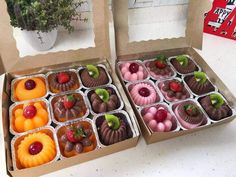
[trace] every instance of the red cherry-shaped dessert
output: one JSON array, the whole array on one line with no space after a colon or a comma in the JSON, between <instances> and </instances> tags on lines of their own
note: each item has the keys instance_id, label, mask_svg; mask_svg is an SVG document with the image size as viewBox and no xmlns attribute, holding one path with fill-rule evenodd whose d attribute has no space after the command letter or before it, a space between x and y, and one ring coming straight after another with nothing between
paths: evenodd
<instances>
[{"instance_id":1,"label":"red cherry-shaped dessert","mask_svg":"<svg viewBox=\"0 0 236 177\"><path fill-rule=\"evenodd\" d=\"M155 63L156 67L160 69L163 69L167 66L165 62L160 60L157 60Z\"/></svg>"},{"instance_id":2,"label":"red cherry-shaped dessert","mask_svg":"<svg viewBox=\"0 0 236 177\"><path fill-rule=\"evenodd\" d=\"M36 84L34 80L30 79L25 82L25 87L27 90L31 90L35 88L36 86Z\"/></svg>"},{"instance_id":3,"label":"red cherry-shaped dessert","mask_svg":"<svg viewBox=\"0 0 236 177\"><path fill-rule=\"evenodd\" d=\"M29 147L29 152L31 155L35 155L39 153L40 153L43 148L43 147L42 143L38 142L36 142L32 143Z\"/></svg>"},{"instance_id":4,"label":"red cherry-shaped dessert","mask_svg":"<svg viewBox=\"0 0 236 177\"><path fill-rule=\"evenodd\" d=\"M63 72L62 72L58 74L57 78L59 83L62 84L69 82L70 78L70 77L67 73Z\"/></svg>"},{"instance_id":5,"label":"red cherry-shaped dessert","mask_svg":"<svg viewBox=\"0 0 236 177\"><path fill-rule=\"evenodd\" d=\"M73 143L79 142L80 141L85 137L87 136L85 134L83 128L78 128L74 127L71 129L67 130L66 134L67 140Z\"/></svg>"},{"instance_id":6,"label":"red cherry-shaped dessert","mask_svg":"<svg viewBox=\"0 0 236 177\"><path fill-rule=\"evenodd\" d=\"M73 107L75 103L75 99L73 95L67 95L69 96L65 96L67 97L65 98L63 103L65 108L68 109L72 108Z\"/></svg>"},{"instance_id":7,"label":"red cherry-shaped dessert","mask_svg":"<svg viewBox=\"0 0 236 177\"><path fill-rule=\"evenodd\" d=\"M138 72L139 68L139 65L136 63L131 63L129 67L129 71L132 73L134 73Z\"/></svg>"},{"instance_id":8,"label":"red cherry-shaped dessert","mask_svg":"<svg viewBox=\"0 0 236 177\"><path fill-rule=\"evenodd\" d=\"M139 94L144 97L148 97L150 94L150 93L149 89L148 89L144 87L139 90Z\"/></svg>"},{"instance_id":9,"label":"red cherry-shaped dessert","mask_svg":"<svg viewBox=\"0 0 236 177\"><path fill-rule=\"evenodd\" d=\"M169 83L169 86L172 91L177 92L181 92L182 91L182 87L181 83L180 83L176 81L173 81Z\"/></svg>"},{"instance_id":10,"label":"red cherry-shaped dessert","mask_svg":"<svg viewBox=\"0 0 236 177\"><path fill-rule=\"evenodd\" d=\"M33 105L29 105L25 107L23 111L23 114L25 118L30 119L34 117L36 115L37 111L36 107Z\"/></svg>"},{"instance_id":11,"label":"red cherry-shaped dessert","mask_svg":"<svg viewBox=\"0 0 236 177\"><path fill-rule=\"evenodd\" d=\"M163 109L161 109L157 111L155 116L155 120L158 122L163 122L167 117L167 111Z\"/></svg>"}]
</instances>

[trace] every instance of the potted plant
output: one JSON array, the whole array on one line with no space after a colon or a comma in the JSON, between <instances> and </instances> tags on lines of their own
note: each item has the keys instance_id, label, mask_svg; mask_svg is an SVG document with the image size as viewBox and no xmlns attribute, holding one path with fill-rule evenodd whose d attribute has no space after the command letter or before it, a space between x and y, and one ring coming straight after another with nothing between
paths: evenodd
<instances>
[{"instance_id":1,"label":"potted plant","mask_svg":"<svg viewBox=\"0 0 236 177\"><path fill-rule=\"evenodd\" d=\"M10 16L12 26L20 28L22 30L22 34L28 43L30 43L33 48L37 50L43 51L52 48L55 43L57 36L57 31L59 26L64 27L70 34L74 30L74 26L72 26L71 21L78 20L85 21L88 19L80 17L82 13L78 12L78 7L87 2L83 0L6 0L8 9L8 12Z\"/></svg>"}]
</instances>

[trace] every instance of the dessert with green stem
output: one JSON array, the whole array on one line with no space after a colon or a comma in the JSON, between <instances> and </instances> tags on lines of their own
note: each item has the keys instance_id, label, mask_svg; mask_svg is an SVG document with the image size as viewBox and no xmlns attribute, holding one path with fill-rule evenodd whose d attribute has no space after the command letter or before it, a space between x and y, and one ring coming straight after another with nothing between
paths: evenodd
<instances>
[{"instance_id":1,"label":"dessert with green stem","mask_svg":"<svg viewBox=\"0 0 236 177\"><path fill-rule=\"evenodd\" d=\"M171 61L172 64L177 71L182 74L188 74L198 70L198 67L196 65L191 59L184 55L180 55L173 59Z\"/></svg>"}]
</instances>

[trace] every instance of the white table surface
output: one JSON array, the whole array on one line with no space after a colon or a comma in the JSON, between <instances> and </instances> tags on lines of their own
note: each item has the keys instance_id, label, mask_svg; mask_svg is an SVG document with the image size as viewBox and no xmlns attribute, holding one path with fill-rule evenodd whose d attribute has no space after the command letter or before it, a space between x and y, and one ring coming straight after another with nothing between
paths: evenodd
<instances>
[{"instance_id":1,"label":"white table surface","mask_svg":"<svg viewBox=\"0 0 236 177\"><path fill-rule=\"evenodd\" d=\"M188 177L207 177L211 176L220 177L236 177L236 120L228 124L223 125L173 139L153 144L147 146L142 137L137 147L114 154L91 161L81 164L46 175L45 177L61 176L66 177L76 176L85 177L113 177L117 176L122 177L129 177L133 176L138 177L154 177L158 176L167 177L173 176ZM236 97L236 46L236 42L229 40L205 34L204 37L203 50L199 52L205 59L210 66L215 70L217 74L234 94ZM4 163L0 157L0 176L3 176ZM2 152L3 144L2 142L0 145L0 151Z\"/></svg>"}]
</instances>

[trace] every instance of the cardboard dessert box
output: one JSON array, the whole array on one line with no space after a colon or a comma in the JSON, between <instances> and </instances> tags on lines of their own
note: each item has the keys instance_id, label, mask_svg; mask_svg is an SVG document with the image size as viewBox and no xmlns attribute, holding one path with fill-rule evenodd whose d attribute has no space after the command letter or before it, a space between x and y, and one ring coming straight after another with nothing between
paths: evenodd
<instances>
[{"instance_id":1,"label":"cardboard dessert box","mask_svg":"<svg viewBox=\"0 0 236 177\"><path fill-rule=\"evenodd\" d=\"M108 0L93 0L93 19L95 39L95 47L83 48L76 50L63 51L24 57L22 58L19 57L19 52L16 46L16 42L13 36L13 29L10 23L10 19L7 11L7 7L5 1L0 1L0 33L1 37L0 46L1 60L5 74L1 75L4 79L2 87L3 92L1 94L1 102L3 136L4 144L5 148L4 151L7 171L10 176L39 176L45 174L87 161L123 150L129 148L136 146L139 138L139 132L134 113L132 110L128 100L116 74L112 70L110 66L111 59L110 56L109 35ZM100 63L104 64L107 68L115 84L121 95L125 105L124 105L130 116L132 126L135 133L133 137L119 143L101 148L93 151L69 158L60 159L54 162L35 167L18 170L13 168L13 160L11 152L11 140L13 136L9 131L9 107L11 103L10 99L11 95L11 81L14 77L42 73L46 73L55 69L74 68L78 66L83 66L86 64L98 64Z\"/></svg>"},{"instance_id":2,"label":"cardboard dessert box","mask_svg":"<svg viewBox=\"0 0 236 177\"><path fill-rule=\"evenodd\" d=\"M116 38L117 63L121 62L141 59L142 60L151 59L155 58L159 54L163 54L168 57L186 54L193 58L196 62L208 76L215 86L219 88L221 94L227 99L228 103L232 108L236 106L236 100L234 96L200 55L195 50L193 47L200 49L202 46L204 13L208 11L211 8L210 1L203 1L189 0L188 9L187 24L185 34L185 36L172 38L151 39L147 40L144 39L140 40L130 40L133 36L130 35L130 23L128 16L132 13L127 11L133 11L133 16L145 19L144 23L148 23L151 18L157 19L159 18L158 13L163 13L168 17L170 6L161 7L162 11L154 10L150 8L151 11L146 14L148 16L143 16L139 14L133 9L128 9L128 4L127 0L114 0L114 18ZM206 125L194 129L159 133L155 132L153 133L145 123L141 115L140 110L137 109L128 91L127 87L119 70L119 63L116 67L117 74L124 87L135 112L143 135L147 144L149 144L168 139L187 134L231 121L236 117L234 112L232 116L212 124ZM139 19L135 19L133 24L137 25ZM153 12L157 12L157 16L153 16ZM142 9L135 9L138 11L144 12ZM167 29L162 29L161 33ZM160 32L157 29L156 32ZM142 32L145 33L144 29Z\"/></svg>"}]
</instances>

